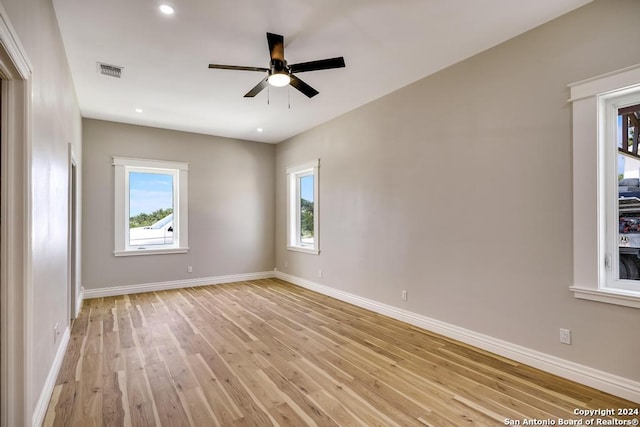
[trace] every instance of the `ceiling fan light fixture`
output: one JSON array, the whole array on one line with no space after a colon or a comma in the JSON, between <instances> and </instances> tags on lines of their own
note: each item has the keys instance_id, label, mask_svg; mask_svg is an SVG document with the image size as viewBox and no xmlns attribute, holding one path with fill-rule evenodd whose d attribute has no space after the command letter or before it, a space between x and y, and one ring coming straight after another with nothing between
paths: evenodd
<instances>
[{"instance_id":1,"label":"ceiling fan light fixture","mask_svg":"<svg viewBox=\"0 0 640 427\"><path fill-rule=\"evenodd\" d=\"M175 11L173 7L167 4L161 4L158 8L160 11L161 12L166 15L170 15L174 14Z\"/></svg>"},{"instance_id":2,"label":"ceiling fan light fixture","mask_svg":"<svg viewBox=\"0 0 640 427\"><path fill-rule=\"evenodd\" d=\"M279 72L271 74L268 79L269 84L275 87L283 87L289 84L291 80L289 74L283 71L284 72Z\"/></svg>"}]
</instances>

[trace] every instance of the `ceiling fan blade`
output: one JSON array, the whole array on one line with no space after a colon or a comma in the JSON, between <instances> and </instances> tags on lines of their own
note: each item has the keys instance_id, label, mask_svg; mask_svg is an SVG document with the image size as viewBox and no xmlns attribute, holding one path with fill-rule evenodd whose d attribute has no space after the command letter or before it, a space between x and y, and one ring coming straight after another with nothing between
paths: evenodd
<instances>
[{"instance_id":1,"label":"ceiling fan blade","mask_svg":"<svg viewBox=\"0 0 640 427\"><path fill-rule=\"evenodd\" d=\"M298 78L294 75L290 75L291 80L290 82L291 86L292 86L301 92L309 98L311 98L318 94L319 92Z\"/></svg>"},{"instance_id":2,"label":"ceiling fan blade","mask_svg":"<svg viewBox=\"0 0 640 427\"><path fill-rule=\"evenodd\" d=\"M246 94L243 96L249 98L254 97L265 88L268 84L268 76L267 76L254 87Z\"/></svg>"},{"instance_id":3,"label":"ceiling fan blade","mask_svg":"<svg viewBox=\"0 0 640 427\"><path fill-rule=\"evenodd\" d=\"M269 71L269 69L260 67L239 66L227 65L213 64L209 64L208 68L211 69L221 69L232 70L253 71L258 71L262 72Z\"/></svg>"},{"instance_id":4,"label":"ceiling fan blade","mask_svg":"<svg viewBox=\"0 0 640 427\"><path fill-rule=\"evenodd\" d=\"M344 57L337 57L335 58L325 59L301 63L290 65L291 72L303 72L312 71L345 67Z\"/></svg>"},{"instance_id":5,"label":"ceiling fan blade","mask_svg":"<svg viewBox=\"0 0 640 427\"><path fill-rule=\"evenodd\" d=\"M267 38L270 55L271 61L275 60L284 61L284 40L283 36L267 32Z\"/></svg>"}]
</instances>

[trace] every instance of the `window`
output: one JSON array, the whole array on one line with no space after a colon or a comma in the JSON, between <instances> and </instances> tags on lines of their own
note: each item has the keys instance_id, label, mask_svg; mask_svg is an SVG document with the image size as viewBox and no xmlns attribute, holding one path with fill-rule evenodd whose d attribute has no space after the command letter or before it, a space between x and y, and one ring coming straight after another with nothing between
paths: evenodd
<instances>
[{"instance_id":1,"label":"window","mask_svg":"<svg viewBox=\"0 0 640 427\"><path fill-rule=\"evenodd\" d=\"M318 229L318 175L319 161L315 160L308 163L287 169L287 190L288 198L287 221L287 248L291 250L319 254Z\"/></svg>"},{"instance_id":2,"label":"window","mask_svg":"<svg viewBox=\"0 0 640 427\"><path fill-rule=\"evenodd\" d=\"M604 287L614 289L624 289L640 292L640 157L638 136L640 112L640 91L627 95L610 94L603 102L605 129L606 134L604 139L605 149L610 153L605 158L610 164L605 165L606 178L609 182L605 183L607 189L606 196L606 233L607 239L605 252L607 279Z\"/></svg>"},{"instance_id":3,"label":"window","mask_svg":"<svg viewBox=\"0 0 640 427\"><path fill-rule=\"evenodd\" d=\"M188 163L114 157L113 162L115 169L115 216L114 255L119 256L142 255L173 253L184 253L188 251L188 228L187 197Z\"/></svg>"},{"instance_id":4,"label":"window","mask_svg":"<svg viewBox=\"0 0 640 427\"><path fill-rule=\"evenodd\" d=\"M640 65L571 85L571 99L573 111L574 225L574 283L571 288L575 297L640 308L640 142L638 136L640 128Z\"/></svg>"}]
</instances>

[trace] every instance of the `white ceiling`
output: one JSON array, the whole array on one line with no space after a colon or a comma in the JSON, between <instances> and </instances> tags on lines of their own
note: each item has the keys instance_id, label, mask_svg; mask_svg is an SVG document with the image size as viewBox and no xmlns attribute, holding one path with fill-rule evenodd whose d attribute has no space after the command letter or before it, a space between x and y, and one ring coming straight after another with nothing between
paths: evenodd
<instances>
[{"instance_id":1,"label":"white ceiling","mask_svg":"<svg viewBox=\"0 0 640 427\"><path fill-rule=\"evenodd\" d=\"M586 0L249 0L53 0L83 117L93 118L272 143L277 143L513 37L591 1ZM285 56L289 64L344 55L346 68L303 73L299 76L321 93L310 100L293 88L271 88L250 99L242 96L265 76L259 72L208 70L208 63L265 67L270 65L265 32L281 33L285 39ZM97 74L96 61L125 67L122 78L118 79ZM162 2L172 5L176 12L171 16L162 15L157 8Z\"/></svg>"}]
</instances>

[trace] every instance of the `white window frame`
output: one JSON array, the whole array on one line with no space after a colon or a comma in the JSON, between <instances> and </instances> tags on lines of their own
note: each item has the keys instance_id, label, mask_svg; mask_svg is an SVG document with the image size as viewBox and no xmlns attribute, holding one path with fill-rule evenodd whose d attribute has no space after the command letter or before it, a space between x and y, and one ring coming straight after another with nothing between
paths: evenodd
<instances>
[{"instance_id":1,"label":"white window frame","mask_svg":"<svg viewBox=\"0 0 640 427\"><path fill-rule=\"evenodd\" d=\"M299 165L287 168L287 249L289 250L319 255L319 190L319 159L318 159ZM300 188L300 178L306 176L314 176L314 241L313 245L301 241L300 236Z\"/></svg>"},{"instance_id":2,"label":"white window frame","mask_svg":"<svg viewBox=\"0 0 640 427\"><path fill-rule=\"evenodd\" d=\"M576 298L626 306L640 308L640 283L628 280L619 280L617 263L611 261L618 250L617 219L617 146L614 142L616 137L617 108L627 104L640 95L640 64L570 85L573 119L573 183L574 283L570 288Z\"/></svg>"},{"instance_id":3,"label":"white window frame","mask_svg":"<svg viewBox=\"0 0 640 427\"><path fill-rule=\"evenodd\" d=\"M120 157L113 157L115 191L114 189L114 256L127 256L165 254L185 253L189 251L188 242L188 163L180 162ZM156 173L173 176L173 244L147 247L129 245L129 172Z\"/></svg>"}]
</instances>

